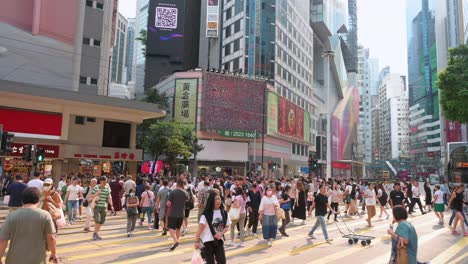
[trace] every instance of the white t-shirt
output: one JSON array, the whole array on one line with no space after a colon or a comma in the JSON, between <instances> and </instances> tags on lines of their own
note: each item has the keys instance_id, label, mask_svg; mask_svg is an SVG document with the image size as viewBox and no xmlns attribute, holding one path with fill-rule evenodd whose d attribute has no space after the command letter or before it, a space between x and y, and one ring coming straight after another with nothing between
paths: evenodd
<instances>
[{"instance_id":1,"label":"white t-shirt","mask_svg":"<svg viewBox=\"0 0 468 264\"><path fill-rule=\"evenodd\" d=\"M29 186L27 187L34 187L40 190L41 192L43 189L43 181L42 181L38 179L34 179L30 181L29 181L27 185Z\"/></svg>"},{"instance_id":2,"label":"white t-shirt","mask_svg":"<svg viewBox=\"0 0 468 264\"><path fill-rule=\"evenodd\" d=\"M77 185L79 189L79 192L84 195L85 191L85 188L79 185Z\"/></svg>"},{"instance_id":3,"label":"white t-shirt","mask_svg":"<svg viewBox=\"0 0 468 264\"><path fill-rule=\"evenodd\" d=\"M413 197L411 198L419 198L420 196L419 188L415 186L413 186L412 189L412 195Z\"/></svg>"},{"instance_id":4,"label":"white t-shirt","mask_svg":"<svg viewBox=\"0 0 468 264\"><path fill-rule=\"evenodd\" d=\"M345 192L346 191L349 193L347 194L351 194L352 189L352 185L347 185L346 188Z\"/></svg>"},{"instance_id":5,"label":"white t-shirt","mask_svg":"<svg viewBox=\"0 0 468 264\"><path fill-rule=\"evenodd\" d=\"M80 191L80 186L69 185L67 189L67 193L69 193L68 198L68 200L72 200L71 201L75 200L79 200L79 198L78 194Z\"/></svg>"},{"instance_id":6,"label":"white t-shirt","mask_svg":"<svg viewBox=\"0 0 468 264\"><path fill-rule=\"evenodd\" d=\"M366 198L365 200L366 206L375 206L376 204L376 196L375 192L371 190L367 190L365 193L366 196L370 196L370 198Z\"/></svg>"},{"instance_id":7,"label":"white t-shirt","mask_svg":"<svg viewBox=\"0 0 468 264\"><path fill-rule=\"evenodd\" d=\"M440 190L439 190L435 192L436 197L437 195L437 200L435 200L435 203L438 204L443 204L444 202L443 196L443 192Z\"/></svg>"},{"instance_id":8,"label":"white t-shirt","mask_svg":"<svg viewBox=\"0 0 468 264\"><path fill-rule=\"evenodd\" d=\"M58 185L58 189L60 192L65 185L66 187L66 182L64 181L60 181Z\"/></svg>"},{"instance_id":9,"label":"white t-shirt","mask_svg":"<svg viewBox=\"0 0 468 264\"><path fill-rule=\"evenodd\" d=\"M231 221L228 213L226 221L228 223L224 223L223 220L220 210L214 210L213 213L213 220L212 224L216 232L222 232L226 226L227 226L231 225ZM203 243L211 241L214 241L214 238L209 227L205 216L203 215L202 215L199 223L205 225L205 227L200 237Z\"/></svg>"}]
</instances>

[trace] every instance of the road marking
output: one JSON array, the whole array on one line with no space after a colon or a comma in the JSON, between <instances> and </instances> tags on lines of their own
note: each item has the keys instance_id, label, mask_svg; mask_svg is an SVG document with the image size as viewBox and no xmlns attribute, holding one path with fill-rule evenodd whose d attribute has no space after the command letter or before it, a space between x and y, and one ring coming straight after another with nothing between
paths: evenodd
<instances>
[{"instance_id":1,"label":"road marking","mask_svg":"<svg viewBox=\"0 0 468 264\"><path fill-rule=\"evenodd\" d=\"M431 260L431 264L447 263L447 259L448 260L457 254L468 246L468 238L463 238L449 248L444 251L436 257L435 258Z\"/></svg>"},{"instance_id":2,"label":"road marking","mask_svg":"<svg viewBox=\"0 0 468 264\"><path fill-rule=\"evenodd\" d=\"M442 234L448 231L448 228L445 228L445 227L438 230L432 232L426 235L419 237L418 238L418 248L421 248L422 245ZM389 253L385 253L375 258L370 261L366 262L366 264L385 263L389 261L390 255ZM435 264L433 263L431 262L431 264Z\"/></svg>"},{"instance_id":3,"label":"road marking","mask_svg":"<svg viewBox=\"0 0 468 264\"><path fill-rule=\"evenodd\" d=\"M457 264L464 260L466 258L468 258L468 252L466 253L465 253L459 257L449 263L450 264ZM462 263L464 263L468 262L466 261L464 262Z\"/></svg>"}]
</instances>

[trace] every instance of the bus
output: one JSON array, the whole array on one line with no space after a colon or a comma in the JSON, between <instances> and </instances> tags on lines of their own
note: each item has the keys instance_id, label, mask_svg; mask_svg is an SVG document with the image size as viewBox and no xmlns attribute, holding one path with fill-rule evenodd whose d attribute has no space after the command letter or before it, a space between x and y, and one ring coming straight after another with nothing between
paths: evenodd
<instances>
[{"instance_id":1,"label":"bus","mask_svg":"<svg viewBox=\"0 0 468 264\"><path fill-rule=\"evenodd\" d=\"M450 188L456 185L463 184L468 185L468 142L452 142L447 144L446 162L448 184Z\"/></svg>"}]
</instances>

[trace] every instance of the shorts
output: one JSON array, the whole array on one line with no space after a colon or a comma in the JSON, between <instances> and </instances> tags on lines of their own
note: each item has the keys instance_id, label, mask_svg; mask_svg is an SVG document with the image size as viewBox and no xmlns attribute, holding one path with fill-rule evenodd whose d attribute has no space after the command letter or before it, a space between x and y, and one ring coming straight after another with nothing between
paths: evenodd
<instances>
[{"instance_id":1,"label":"shorts","mask_svg":"<svg viewBox=\"0 0 468 264\"><path fill-rule=\"evenodd\" d=\"M185 218L189 218L190 212L192 210L188 209L185 209Z\"/></svg>"},{"instance_id":2,"label":"shorts","mask_svg":"<svg viewBox=\"0 0 468 264\"><path fill-rule=\"evenodd\" d=\"M184 218L182 217L168 217L168 221L167 226L168 228L174 230L181 229L183 222Z\"/></svg>"},{"instance_id":3,"label":"shorts","mask_svg":"<svg viewBox=\"0 0 468 264\"><path fill-rule=\"evenodd\" d=\"M78 206L81 207L83 203L84 199L83 198L79 199L79 201Z\"/></svg>"},{"instance_id":4,"label":"shorts","mask_svg":"<svg viewBox=\"0 0 468 264\"><path fill-rule=\"evenodd\" d=\"M434 211L437 212L444 212L445 210L445 204L440 204L436 203L434 207Z\"/></svg>"},{"instance_id":5,"label":"shorts","mask_svg":"<svg viewBox=\"0 0 468 264\"><path fill-rule=\"evenodd\" d=\"M105 223L107 211L107 208L96 207L93 212L94 214L94 218L95 224L101 224L101 225Z\"/></svg>"}]
</instances>

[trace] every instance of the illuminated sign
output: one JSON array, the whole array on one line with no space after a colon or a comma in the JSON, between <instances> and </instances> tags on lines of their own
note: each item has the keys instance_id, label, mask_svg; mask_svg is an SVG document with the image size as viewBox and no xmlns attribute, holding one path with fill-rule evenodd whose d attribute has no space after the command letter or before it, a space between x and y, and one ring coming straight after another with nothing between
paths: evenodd
<instances>
[{"instance_id":1,"label":"illuminated sign","mask_svg":"<svg viewBox=\"0 0 468 264\"><path fill-rule=\"evenodd\" d=\"M455 168L468 168L468 162L456 162L455 164Z\"/></svg>"}]
</instances>

